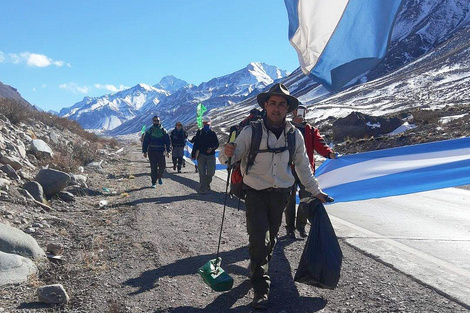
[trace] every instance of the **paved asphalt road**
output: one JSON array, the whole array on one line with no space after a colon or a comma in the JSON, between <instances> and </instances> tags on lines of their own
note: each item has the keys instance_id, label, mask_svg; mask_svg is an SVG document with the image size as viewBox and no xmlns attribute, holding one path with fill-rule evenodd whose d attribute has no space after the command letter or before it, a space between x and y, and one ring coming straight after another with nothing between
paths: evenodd
<instances>
[{"instance_id":1,"label":"paved asphalt road","mask_svg":"<svg viewBox=\"0 0 470 313\"><path fill-rule=\"evenodd\" d=\"M470 191L456 188L443 189L407 195L360 201L331 204L326 207L338 237L345 238L348 243L390 265L408 275L468 307L470 306Z\"/></svg>"}]
</instances>

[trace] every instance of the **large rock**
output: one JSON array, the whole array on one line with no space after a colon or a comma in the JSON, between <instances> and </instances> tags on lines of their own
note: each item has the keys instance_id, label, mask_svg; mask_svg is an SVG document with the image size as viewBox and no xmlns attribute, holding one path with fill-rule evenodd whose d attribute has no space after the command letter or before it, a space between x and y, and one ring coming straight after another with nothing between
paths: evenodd
<instances>
[{"instance_id":1,"label":"large rock","mask_svg":"<svg viewBox=\"0 0 470 313\"><path fill-rule=\"evenodd\" d=\"M71 178L67 173L60 171L52 169L41 169L38 173L35 179L43 188L44 194L47 196L51 196L59 192L65 188L69 183Z\"/></svg>"},{"instance_id":2,"label":"large rock","mask_svg":"<svg viewBox=\"0 0 470 313\"><path fill-rule=\"evenodd\" d=\"M0 251L7 253L17 254L20 255L38 260L44 259L46 255L43 249L41 249L35 239L31 236L16 228L0 223Z\"/></svg>"},{"instance_id":3,"label":"large rock","mask_svg":"<svg viewBox=\"0 0 470 313\"><path fill-rule=\"evenodd\" d=\"M27 190L33 197L36 200L42 203L44 200L44 194L43 187L38 182L34 181L31 181L24 184L23 188Z\"/></svg>"},{"instance_id":4,"label":"large rock","mask_svg":"<svg viewBox=\"0 0 470 313\"><path fill-rule=\"evenodd\" d=\"M31 149L36 156L37 157L45 157L43 156L51 157L53 156L53 152L52 150L47 143L40 139L33 139L31 142Z\"/></svg>"},{"instance_id":5,"label":"large rock","mask_svg":"<svg viewBox=\"0 0 470 313\"><path fill-rule=\"evenodd\" d=\"M11 284L16 284L21 283L27 281L28 277L33 274L37 274L37 268L33 261L27 258L23 257L19 255L6 253L0 251L0 286Z\"/></svg>"},{"instance_id":6,"label":"large rock","mask_svg":"<svg viewBox=\"0 0 470 313\"><path fill-rule=\"evenodd\" d=\"M53 304L64 304L68 302L70 298L69 297L64 288L61 284L56 284L52 285L44 286L38 288L37 291L37 295L40 301L44 303Z\"/></svg>"},{"instance_id":7,"label":"large rock","mask_svg":"<svg viewBox=\"0 0 470 313\"><path fill-rule=\"evenodd\" d=\"M346 138L362 138L374 136L378 136L389 133L393 131L402 125L402 121L398 117L390 118L371 116L358 112L353 112L344 118L340 118L334 122L332 126L333 134L333 139L336 141L342 141Z\"/></svg>"},{"instance_id":8,"label":"large rock","mask_svg":"<svg viewBox=\"0 0 470 313\"><path fill-rule=\"evenodd\" d=\"M4 155L0 153L0 163L7 164L11 165L15 170L19 170L20 169L23 167L19 159L13 156Z\"/></svg>"},{"instance_id":9,"label":"large rock","mask_svg":"<svg viewBox=\"0 0 470 313\"><path fill-rule=\"evenodd\" d=\"M4 172L12 179L16 180L20 179L19 175L17 174L15 170L11 165L7 164L6 164L2 166L1 165L0 170Z\"/></svg>"}]
</instances>

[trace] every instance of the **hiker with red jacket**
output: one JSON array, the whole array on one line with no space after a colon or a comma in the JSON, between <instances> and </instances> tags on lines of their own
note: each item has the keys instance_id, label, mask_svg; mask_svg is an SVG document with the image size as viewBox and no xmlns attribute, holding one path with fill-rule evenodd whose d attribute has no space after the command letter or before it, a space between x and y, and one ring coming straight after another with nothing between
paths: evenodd
<instances>
[{"instance_id":1,"label":"hiker with red jacket","mask_svg":"<svg viewBox=\"0 0 470 313\"><path fill-rule=\"evenodd\" d=\"M254 291L254 296L252 304L255 309L266 309L268 304L268 295L271 281L268 272L268 263L272 257L277 235L282 222L282 217L294 180L290 163L295 164L301 181L307 190L322 202L326 202L328 197L320 188L318 183L313 174L305 149L301 133L286 120L286 115L296 109L298 105L298 100L289 94L288 88L278 82L266 92L260 93L257 97L257 102L266 113L258 125L262 127L259 148L252 164L248 164L254 124L245 127L233 143L226 144L219 157L221 163L227 163L230 157L230 166L241 159L241 171L243 175L243 182L246 186L245 204L246 208L246 221L249 238L250 270L250 278ZM290 146L288 143L288 138L294 137Z\"/></svg>"},{"instance_id":2,"label":"hiker with red jacket","mask_svg":"<svg viewBox=\"0 0 470 313\"><path fill-rule=\"evenodd\" d=\"M326 144L324 139L317 128L313 127L304 120L307 108L303 106L299 106L293 113L292 123L302 134L304 138L306 150L308 156L311 169L315 174L315 166L314 151L326 158L335 159L337 154ZM304 203L299 204L296 218L296 196L298 187L300 188L299 193L300 200L311 196L311 195L300 181L294 167L293 169L293 173L295 180L289 200L285 210L286 227L287 235L290 238L295 239L295 229L297 229L301 237L307 237L307 233L305 227L307 224L307 213L303 209Z\"/></svg>"}]
</instances>

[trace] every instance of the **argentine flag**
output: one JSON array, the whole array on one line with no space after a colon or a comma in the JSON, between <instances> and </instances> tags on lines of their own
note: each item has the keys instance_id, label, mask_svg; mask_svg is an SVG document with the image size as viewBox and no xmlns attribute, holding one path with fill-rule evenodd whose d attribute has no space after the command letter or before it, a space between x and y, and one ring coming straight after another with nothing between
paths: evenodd
<instances>
[{"instance_id":1,"label":"argentine flag","mask_svg":"<svg viewBox=\"0 0 470 313\"><path fill-rule=\"evenodd\" d=\"M384 57L387 50L391 33L397 13L400 9L402 0L284 0L288 14L289 22L289 40L297 52L301 68L304 73L320 83L330 91L338 91L353 79L373 68Z\"/></svg>"},{"instance_id":2,"label":"argentine flag","mask_svg":"<svg viewBox=\"0 0 470 313\"><path fill-rule=\"evenodd\" d=\"M184 156L189 159L190 159L193 148L193 144L191 142L187 141L186 140L186 145L184 151ZM215 151L216 163L216 170L225 170L227 169L227 165L225 164L221 164L218 158L219 154L219 151L217 150ZM197 160L190 160L196 165L197 165Z\"/></svg>"},{"instance_id":3,"label":"argentine flag","mask_svg":"<svg viewBox=\"0 0 470 313\"><path fill-rule=\"evenodd\" d=\"M374 151L350 155L342 156L336 159L328 159L316 170L316 176L323 191L334 198L336 202L343 202L407 194L424 191L470 184L470 136L457 139Z\"/></svg>"}]
</instances>

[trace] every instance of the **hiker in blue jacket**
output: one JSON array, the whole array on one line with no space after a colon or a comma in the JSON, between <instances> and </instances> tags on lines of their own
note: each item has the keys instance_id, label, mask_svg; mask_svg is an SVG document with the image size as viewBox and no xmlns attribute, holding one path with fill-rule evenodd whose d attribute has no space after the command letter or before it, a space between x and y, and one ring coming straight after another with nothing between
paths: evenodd
<instances>
[{"instance_id":1,"label":"hiker in blue jacket","mask_svg":"<svg viewBox=\"0 0 470 313\"><path fill-rule=\"evenodd\" d=\"M165 168L166 164L165 155L165 150L167 157L171 151L170 144L170 140L169 136L165 130L160 123L160 120L158 116L153 116L153 126L146 130L142 144L142 150L144 158L149 158L151 169L151 174L152 188L156 188L156 183L162 185L162 178Z\"/></svg>"}]
</instances>

